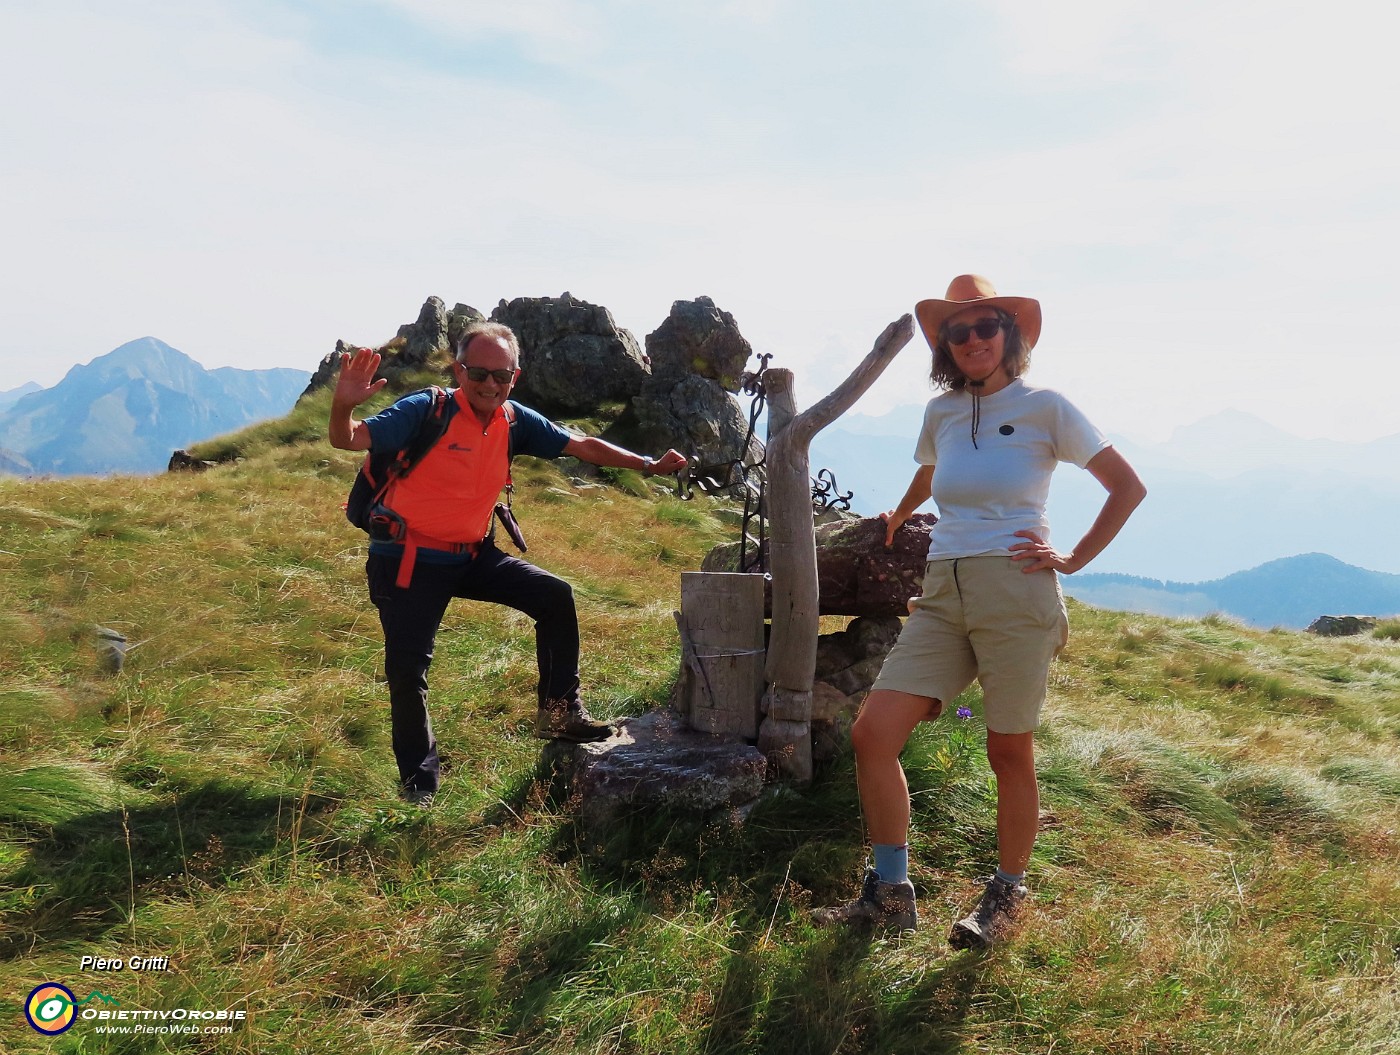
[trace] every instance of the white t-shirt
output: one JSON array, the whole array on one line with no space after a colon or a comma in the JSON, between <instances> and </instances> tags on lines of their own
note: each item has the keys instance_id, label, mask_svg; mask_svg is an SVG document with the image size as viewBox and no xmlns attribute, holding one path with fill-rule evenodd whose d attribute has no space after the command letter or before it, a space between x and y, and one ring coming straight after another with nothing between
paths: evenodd
<instances>
[{"instance_id":1,"label":"white t-shirt","mask_svg":"<svg viewBox=\"0 0 1400 1055\"><path fill-rule=\"evenodd\" d=\"M1018 377L1001 391L980 398L980 418L974 447L972 432L974 398L969 390L946 392L929 401L914 458L919 464L935 466L931 492L940 516L931 533L929 560L985 555L1007 555L1011 546L1026 540L1015 536L1017 530L1033 530L1049 543L1049 525L1045 512L1051 476L1058 462L1069 462L1082 467L1111 443L1079 410L1056 391L1028 386Z\"/></svg>"}]
</instances>

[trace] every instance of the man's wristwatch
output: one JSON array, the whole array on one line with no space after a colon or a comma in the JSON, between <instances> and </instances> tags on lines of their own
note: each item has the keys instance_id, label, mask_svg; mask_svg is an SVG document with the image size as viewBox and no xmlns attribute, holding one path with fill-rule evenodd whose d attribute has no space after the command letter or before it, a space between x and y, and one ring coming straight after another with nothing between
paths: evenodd
<instances>
[{"instance_id":1,"label":"man's wristwatch","mask_svg":"<svg viewBox=\"0 0 1400 1055\"><path fill-rule=\"evenodd\" d=\"M649 474L653 474L656 461L652 457L643 455L642 459L643 463L642 467L642 471Z\"/></svg>"}]
</instances>

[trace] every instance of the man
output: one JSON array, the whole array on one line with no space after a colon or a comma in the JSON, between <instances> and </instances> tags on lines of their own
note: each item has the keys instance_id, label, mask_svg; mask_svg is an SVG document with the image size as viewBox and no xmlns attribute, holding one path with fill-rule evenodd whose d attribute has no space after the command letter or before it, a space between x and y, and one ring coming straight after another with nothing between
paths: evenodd
<instances>
[{"instance_id":1,"label":"man","mask_svg":"<svg viewBox=\"0 0 1400 1055\"><path fill-rule=\"evenodd\" d=\"M539 684L535 733L541 738L581 742L607 738L613 728L588 716L579 696L579 632L571 587L563 580L497 549L490 536L494 505L508 478L511 453L553 459L565 454L596 465L670 475L685 466L685 456L672 449L658 460L635 454L594 437L575 437L533 410L506 399L519 377L519 346L515 334L505 325L483 322L469 325L455 342L452 371L458 387L450 391L447 431L408 475L392 484L382 501L407 528L400 541L372 536L366 570L371 598L378 609L385 639L385 671L390 693L392 738L404 798L421 805L430 804L439 782L438 752L427 708L427 676L437 630L452 596L509 605L535 620ZM408 443L434 405L429 392L414 393L365 421L356 420L352 412L388 383L374 378L381 356L365 349L343 354L329 421L329 440L336 448L360 451L396 450Z\"/></svg>"}]
</instances>

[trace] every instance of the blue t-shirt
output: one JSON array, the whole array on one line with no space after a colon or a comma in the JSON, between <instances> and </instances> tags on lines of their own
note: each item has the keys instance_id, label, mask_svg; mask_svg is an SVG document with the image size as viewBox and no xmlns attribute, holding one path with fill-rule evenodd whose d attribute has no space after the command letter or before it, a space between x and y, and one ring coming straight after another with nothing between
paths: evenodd
<instances>
[{"instance_id":1,"label":"blue t-shirt","mask_svg":"<svg viewBox=\"0 0 1400 1055\"><path fill-rule=\"evenodd\" d=\"M430 389L410 394L364 422L370 433L372 451L398 450L408 443L424 419L432 412L433 398ZM537 412L515 401L509 400L515 418L511 428L511 455L523 455L549 459L558 458L573 437L564 429ZM448 389L449 398L446 408L449 421L460 409L460 404L453 396L455 390Z\"/></svg>"}]
</instances>

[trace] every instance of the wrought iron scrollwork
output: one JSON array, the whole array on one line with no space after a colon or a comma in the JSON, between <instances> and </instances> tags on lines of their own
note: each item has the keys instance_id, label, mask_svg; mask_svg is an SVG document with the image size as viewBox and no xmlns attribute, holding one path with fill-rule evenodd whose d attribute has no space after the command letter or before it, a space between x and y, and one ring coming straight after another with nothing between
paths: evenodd
<instances>
[{"instance_id":1,"label":"wrought iron scrollwork","mask_svg":"<svg viewBox=\"0 0 1400 1055\"><path fill-rule=\"evenodd\" d=\"M812 498L814 509L819 512L834 508L846 511L850 511L850 503L853 497L853 492L840 493L833 471L822 468L812 482Z\"/></svg>"},{"instance_id":2,"label":"wrought iron scrollwork","mask_svg":"<svg viewBox=\"0 0 1400 1055\"><path fill-rule=\"evenodd\" d=\"M740 548L737 566L739 572L766 573L767 518L765 465L766 455L751 462L746 460L768 397L763 378L773 354L767 353L758 356L758 370L743 372L739 391L751 397L747 430L740 457L726 462L701 465L696 458L677 474L677 497L683 501L693 500L696 487L707 496L742 494L744 505L740 528ZM812 482L813 508L818 511L834 508L849 510L853 492L839 493L833 472L824 468Z\"/></svg>"}]
</instances>

